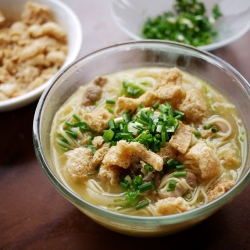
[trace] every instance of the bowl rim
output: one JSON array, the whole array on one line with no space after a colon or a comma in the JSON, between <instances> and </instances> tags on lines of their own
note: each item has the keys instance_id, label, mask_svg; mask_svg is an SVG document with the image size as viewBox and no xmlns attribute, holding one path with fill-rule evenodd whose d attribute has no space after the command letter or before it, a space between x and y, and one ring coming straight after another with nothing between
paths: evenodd
<instances>
[{"instance_id":1,"label":"bowl rim","mask_svg":"<svg viewBox=\"0 0 250 250\"><path fill-rule=\"evenodd\" d=\"M199 217L207 218L206 214L210 212L211 214L229 202L241 192L250 182L250 169L248 169L244 175L230 191L220 197L220 198L198 208L179 214L152 217L128 215L110 211L94 205L83 199L59 180L50 168L42 151L43 150L41 140L40 127L40 123L42 119L43 105L46 99L54 85L60 78L64 74L70 69L83 60L88 60L90 57L107 52L111 50L132 45L149 44L153 43L170 46L178 46L195 52L200 54L218 67L224 68L243 84L249 95L250 95L250 85L244 77L235 69L225 61L210 53L191 46L176 42L155 40L143 40L139 41L128 41L102 48L86 55L65 67L64 70L53 79L53 83L45 90L40 98L35 111L33 123L33 142L36 156L46 176L60 194L77 206L106 219L111 219L117 221L135 223L142 225L150 224L165 225L169 225L184 222L188 220L195 220Z\"/></svg>"},{"instance_id":2,"label":"bowl rim","mask_svg":"<svg viewBox=\"0 0 250 250\"><path fill-rule=\"evenodd\" d=\"M67 55L66 60L59 70L57 71L55 75L40 86L20 96L14 97L6 100L0 101L0 112L10 111L15 109L20 108L38 99L46 88L47 87L53 82L53 78L61 72L65 67L76 59L80 52L82 46L83 36L82 28L81 23L77 15L76 14L68 5L61 1L55 0L46 0L46 2L50 2L60 7L64 12L68 13L70 17L73 21L76 31L76 39L73 39L78 42L75 44L71 53Z\"/></svg>"},{"instance_id":3,"label":"bowl rim","mask_svg":"<svg viewBox=\"0 0 250 250\"><path fill-rule=\"evenodd\" d=\"M211 51L225 46L235 41L247 33L247 32L250 28L250 18L249 20L243 28L239 30L233 35L229 37L228 38L217 42L202 46L199 46L196 48L201 49L207 51ZM147 39L142 37L138 34L136 34L132 32L123 25L122 26L122 22L119 21L119 17L117 16L115 11L114 8L114 4L117 3L116 0L109 0L110 2L109 6L110 8L111 15L117 26L126 34L131 38L132 38L135 40L150 40L152 39ZM170 40L165 40L163 41L167 41L171 42ZM155 39L153 40L157 40L159 39ZM158 41L162 41L164 40L160 40Z\"/></svg>"}]
</instances>

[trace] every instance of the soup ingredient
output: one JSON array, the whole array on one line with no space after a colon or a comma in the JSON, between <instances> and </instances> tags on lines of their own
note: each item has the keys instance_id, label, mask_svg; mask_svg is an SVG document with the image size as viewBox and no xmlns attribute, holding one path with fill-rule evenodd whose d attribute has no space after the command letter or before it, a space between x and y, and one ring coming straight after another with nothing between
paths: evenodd
<instances>
[{"instance_id":1,"label":"soup ingredient","mask_svg":"<svg viewBox=\"0 0 250 250\"><path fill-rule=\"evenodd\" d=\"M142 29L142 37L149 39L159 39L175 41L195 46L203 46L212 43L214 35L217 35L217 31L213 30L214 23L222 16L218 4L215 4L212 10L212 16L210 17L206 15L206 9L204 3L200 2L196 0L176 0L174 6L174 11L165 12L153 18L148 18L145 22Z\"/></svg>"},{"instance_id":2,"label":"soup ingredient","mask_svg":"<svg viewBox=\"0 0 250 250\"><path fill-rule=\"evenodd\" d=\"M56 165L65 182L86 200L116 212L146 216L155 216L181 213L201 206L219 197L233 187L237 180L241 163L241 145L238 138L241 122L235 110L228 108L228 101L220 94L198 78L188 75L176 68L146 68L113 73L102 77L106 82L101 86L102 91L97 102L83 105L82 98L90 89L96 87L96 79L92 81L86 86L81 87L63 106L56 114L52 129L52 144ZM216 109L212 109L213 103L217 103ZM206 101L209 94L209 105ZM131 94L140 89L135 95ZM129 87L133 89L128 91Z\"/></svg>"},{"instance_id":3,"label":"soup ingredient","mask_svg":"<svg viewBox=\"0 0 250 250\"><path fill-rule=\"evenodd\" d=\"M33 2L27 2L21 16L20 21L15 21L7 20L2 12L0 12L0 101L19 96L24 94L38 87L51 78L55 74L65 61L67 53L67 37L63 28L53 21L53 17L52 13L48 7L42 4Z\"/></svg>"}]
</instances>

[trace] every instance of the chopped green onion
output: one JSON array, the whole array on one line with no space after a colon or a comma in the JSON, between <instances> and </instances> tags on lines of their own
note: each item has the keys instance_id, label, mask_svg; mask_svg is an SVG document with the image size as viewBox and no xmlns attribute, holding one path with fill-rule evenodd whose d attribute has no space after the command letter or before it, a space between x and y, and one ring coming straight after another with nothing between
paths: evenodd
<instances>
[{"instance_id":1,"label":"chopped green onion","mask_svg":"<svg viewBox=\"0 0 250 250\"><path fill-rule=\"evenodd\" d=\"M144 169L149 172L153 172L154 168L152 166L148 165L144 165Z\"/></svg>"},{"instance_id":2,"label":"chopped green onion","mask_svg":"<svg viewBox=\"0 0 250 250\"><path fill-rule=\"evenodd\" d=\"M115 141L111 141L110 143L110 147L118 145L117 144L117 142Z\"/></svg>"},{"instance_id":3,"label":"chopped green onion","mask_svg":"<svg viewBox=\"0 0 250 250\"><path fill-rule=\"evenodd\" d=\"M158 101L154 103L152 107L155 109L157 109L159 107L160 103L159 101Z\"/></svg>"},{"instance_id":4,"label":"chopped green onion","mask_svg":"<svg viewBox=\"0 0 250 250\"><path fill-rule=\"evenodd\" d=\"M148 123L140 119L136 120L136 122L141 123L143 125L148 126Z\"/></svg>"},{"instance_id":5,"label":"chopped green onion","mask_svg":"<svg viewBox=\"0 0 250 250\"><path fill-rule=\"evenodd\" d=\"M122 123L120 123L119 126L120 131L123 131L124 129L124 124Z\"/></svg>"},{"instance_id":6,"label":"chopped green onion","mask_svg":"<svg viewBox=\"0 0 250 250\"><path fill-rule=\"evenodd\" d=\"M182 120L183 118L183 116L179 115L175 116L174 118L178 120Z\"/></svg>"},{"instance_id":7,"label":"chopped green onion","mask_svg":"<svg viewBox=\"0 0 250 250\"><path fill-rule=\"evenodd\" d=\"M158 109L161 113L166 113L168 110L165 105L160 105Z\"/></svg>"},{"instance_id":8,"label":"chopped green onion","mask_svg":"<svg viewBox=\"0 0 250 250\"><path fill-rule=\"evenodd\" d=\"M58 143L62 151L67 152L69 149L66 147L65 147L59 143Z\"/></svg>"},{"instance_id":9,"label":"chopped green onion","mask_svg":"<svg viewBox=\"0 0 250 250\"><path fill-rule=\"evenodd\" d=\"M143 200L139 202L135 207L136 210L140 209L148 205L149 205L149 201L147 200Z\"/></svg>"},{"instance_id":10,"label":"chopped green onion","mask_svg":"<svg viewBox=\"0 0 250 250\"><path fill-rule=\"evenodd\" d=\"M120 186L122 186L124 188L128 188L129 187L129 183L127 182L120 182Z\"/></svg>"},{"instance_id":11,"label":"chopped green onion","mask_svg":"<svg viewBox=\"0 0 250 250\"><path fill-rule=\"evenodd\" d=\"M95 154L97 150L98 149L94 146L89 147L91 148L93 154Z\"/></svg>"},{"instance_id":12,"label":"chopped green onion","mask_svg":"<svg viewBox=\"0 0 250 250\"><path fill-rule=\"evenodd\" d=\"M70 130L65 130L65 131L67 134L75 139L77 139L77 134L73 131L69 129Z\"/></svg>"},{"instance_id":13,"label":"chopped green onion","mask_svg":"<svg viewBox=\"0 0 250 250\"><path fill-rule=\"evenodd\" d=\"M115 104L117 102L115 100L107 99L106 102L106 104Z\"/></svg>"},{"instance_id":14,"label":"chopped green onion","mask_svg":"<svg viewBox=\"0 0 250 250\"><path fill-rule=\"evenodd\" d=\"M136 126L131 126L134 128L140 131L144 131L145 129L139 125L134 125Z\"/></svg>"},{"instance_id":15,"label":"chopped green onion","mask_svg":"<svg viewBox=\"0 0 250 250\"><path fill-rule=\"evenodd\" d=\"M138 189L141 193L147 191L151 190L153 187L152 183L150 182L146 182L138 186Z\"/></svg>"},{"instance_id":16,"label":"chopped green onion","mask_svg":"<svg viewBox=\"0 0 250 250\"><path fill-rule=\"evenodd\" d=\"M219 131L218 127L216 126L212 126L211 129L212 132L215 133Z\"/></svg>"},{"instance_id":17,"label":"chopped green onion","mask_svg":"<svg viewBox=\"0 0 250 250\"><path fill-rule=\"evenodd\" d=\"M139 104L139 108L141 109L145 107L144 106L143 104Z\"/></svg>"},{"instance_id":18,"label":"chopped green onion","mask_svg":"<svg viewBox=\"0 0 250 250\"><path fill-rule=\"evenodd\" d=\"M72 127L74 127L74 124L73 123L65 122L66 125Z\"/></svg>"},{"instance_id":19,"label":"chopped green onion","mask_svg":"<svg viewBox=\"0 0 250 250\"><path fill-rule=\"evenodd\" d=\"M124 81L122 82L123 88L127 88L128 86L128 85L126 81Z\"/></svg>"},{"instance_id":20,"label":"chopped green onion","mask_svg":"<svg viewBox=\"0 0 250 250\"><path fill-rule=\"evenodd\" d=\"M168 186L170 188L175 188L176 186L176 180L172 179L171 179Z\"/></svg>"},{"instance_id":21,"label":"chopped green onion","mask_svg":"<svg viewBox=\"0 0 250 250\"><path fill-rule=\"evenodd\" d=\"M114 120L109 120L108 123L110 129L115 129L115 125Z\"/></svg>"},{"instance_id":22,"label":"chopped green onion","mask_svg":"<svg viewBox=\"0 0 250 250\"><path fill-rule=\"evenodd\" d=\"M116 117L118 118L114 118L114 122L117 124L123 122L124 120L124 118L122 117Z\"/></svg>"},{"instance_id":23,"label":"chopped green onion","mask_svg":"<svg viewBox=\"0 0 250 250\"><path fill-rule=\"evenodd\" d=\"M185 171L177 171L173 173L173 176L176 177L182 177L186 176L187 172Z\"/></svg>"},{"instance_id":24,"label":"chopped green onion","mask_svg":"<svg viewBox=\"0 0 250 250\"><path fill-rule=\"evenodd\" d=\"M148 122L149 118L144 110L142 110L141 109L140 114L141 119L147 122Z\"/></svg>"},{"instance_id":25,"label":"chopped green onion","mask_svg":"<svg viewBox=\"0 0 250 250\"><path fill-rule=\"evenodd\" d=\"M61 137L58 139L64 143L69 144L68 140L64 137Z\"/></svg>"},{"instance_id":26,"label":"chopped green onion","mask_svg":"<svg viewBox=\"0 0 250 250\"><path fill-rule=\"evenodd\" d=\"M174 118L178 120L182 120L185 114L185 113L182 112L178 110L174 110ZM180 117L180 119L177 119L177 117Z\"/></svg>"},{"instance_id":27,"label":"chopped green onion","mask_svg":"<svg viewBox=\"0 0 250 250\"><path fill-rule=\"evenodd\" d=\"M134 185L138 186L142 184L142 176L141 175L137 175L133 180Z\"/></svg>"},{"instance_id":28,"label":"chopped green onion","mask_svg":"<svg viewBox=\"0 0 250 250\"><path fill-rule=\"evenodd\" d=\"M219 8L219 5L217 4L215 4L212 10L212 13L215 20L219 19L218 18L222 16L222 14Z\"/></svg>"},{"instance_id":29,"label":"chopped green onion","mask_svg":"<svg viewBox=\"0 0 250 250\"><path fill-rule=\"evenodd\" d=\"M131 112L126 111L126 113L125 111L123 115L125 122L129 122L131 120L130 113Z\"/></svg>"},{"instance_id":30,"label":"chopped green onion","mask_svg":"<svg viewBox=\"0 0 250 250\"><path fill-rule=\"evenodd\" d=\"M203 46L212 43L213 37L217 32L213 29L214 21L223 15L220 10L218 4L215 4L212 9L212 13L209 17L206 12L205 4L197 0L176 0L173 6L173 10L165 11L161 14L154 17L148 17L144 23L141 32L143 37L149 39L155 39L170 40L184 43L189 45L198 46Z\"/></svg>"},{"instance_id":31,"label":"chopped green onion","mask_svg":"<svg viewBox=\"0 0 250 250\"><path fill-rule=\"evenodd\" d=\"M202 127L206 130L207 130L211 128L213 126L211 124L207 124Z\"/></svg>"},{"instance_id":32,"label":"chopped green onion","mask_svg":"<svg viewBox=\"0 0 250 250\"><path fill-rule=\"evenodd\" d=\"M166 132L162 132L161 135L162 143L161 144L163 147L166 146Z\"/></svg>"},{"instance_id":33,"label":"chopped green onion","mask_svg":"<svg viewBox=\"0 0 250 250\"><path fill-rule=\"evenodd\" d=\"M175 164L175 160L171 158L172 159L167 160L166 164L167 162L167 165L172 166L176 165Z\"/></svg>"},{"instance_id":34,"label":"chopped green onion","mask_svg":"<svg viewBox=\"0 0 250 250\"><path fill-rule=\"evenodd\" d=\"M194 131L194 135L197 137L201 137L201 132L199 131Z\"/></svg>"},{"instance_id":35,"label":"chopped green onion","mask_svg":"<svg viewBox=\"0 0 250 250\"><path fill-rule=\"evenodd\" d=\"M105 130L103 136L104 141L106 142L110 142L112 139L114 135L114 132L111 130Z\"/></svg>"},{"instance_id":36,"label":"chopped green onion","mask_svg":"<svg viewBox=\"0 0 250 250\"><path fill-rule=\"evenodd\" d=\"M126 124L128 123L124 124L123 131L124 133L128 133L128 124Z\"/></svg>"},{"instance_id":37,"label":"chopped green onion","mask_svg":"<svg viewBox=\"0 0 250 250\"><path fill-rule=\"evenodd\" d=\"M185 166L183 165L176 165L177 170L181 170L185 169Z\"/></svg>"},{"instance_id":38,"label":"chopped green onion","mask_svg":"<svg viewBox=\"0 0 250 250\"><path fill-rule=\"evenodd\" d=\"M131 95L134 95L134 88L129 86L127 88L127 93Z\"/></svg>"},{"instance_id":39,"label":"chopped green onion","mask_svg":"<svg viewBox=\"0 0 250 250\"><path fill-rule=\"evenodd\" d=\"M80 118L75 114L73 114L73 118L77 120L79 122L83 121L80 119L82 118Z\"/></svg>"},{"instance_id":40,"label":"chopped green onion","mask_svg":"<svg viewBox=\"0 0 250 250\"><path fill-rule=\"evenodd\" d=\"M111 108L110 107L106 107L106 108L110 113L114 114L114 110Z\"/></svg>"},{"instance_id":41,"label":"chopped green onion","mask_svg":"<svg viewBox=\"0 0 250 250\"><path fill-rule=\"evenodd\" d=\"M161 116L163 117L163 121L166 122L167 120L167 116L168 115L164 114Z\"/></svg>"}]
</instances>

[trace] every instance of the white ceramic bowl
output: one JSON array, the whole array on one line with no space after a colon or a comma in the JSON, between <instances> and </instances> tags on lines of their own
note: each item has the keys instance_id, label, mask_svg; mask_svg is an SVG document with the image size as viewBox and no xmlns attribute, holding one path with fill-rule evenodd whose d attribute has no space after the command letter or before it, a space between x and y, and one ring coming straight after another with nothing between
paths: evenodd
<instances>
[{"instance_id":1,"label":"white ceramic bowl","mask_svg":"<svg viewBox=\"0 0 250 250\"><path fill-rule=\"evenodd\" d=\"M82 43L82 29L81 24L78 18L75 13L71 10L69 6L58 0L35 0L33 1L47 5L51 9L56 22L66 31L68 38L68 53L66 59L64 63L59 71L60 71L67 65L74 61L77 57L80 51ZM51 83L52 79L35 89L21 96L2 101L0 101L0 112L7 111L22 107L38 99L46 87ZM0 8L6 17L16 20L20 20L20 15L24 8L25 4L28 0L0 0Z\"/></svg>"},{"instance_id":2,"label":"white ceramic bowl","mask_svg":"<svg viewBox=\"0 0 250 250\"><path fill-rule=\"evenodd\" d=\"M207 10L207 14L211 14L211 10L215 3L217 2L223 15L213 27L218 31L218 36L215 38L213 43L208 45L199 47L199 49L203 49L208 51L213 50L226 45L234 41L247 32L250 27L250 0L199 0L205 4ZM148 17L154 17L166 11L173 11L174 0L110 0L111 13L118 26L130 37L136 40L143 39L141 35L142 26Z\"/></svg>"}]
</instances>

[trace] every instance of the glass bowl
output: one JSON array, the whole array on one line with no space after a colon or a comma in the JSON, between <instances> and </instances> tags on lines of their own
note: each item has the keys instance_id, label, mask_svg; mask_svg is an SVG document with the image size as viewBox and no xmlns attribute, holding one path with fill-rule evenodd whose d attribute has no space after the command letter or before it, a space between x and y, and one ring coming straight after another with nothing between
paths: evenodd
<instances>
[{"instance_id":1,"label":"glass bowl","mask_svg":"<svg viewBox=\"0 0 250 250\"><path fill-rule=\"evenodd\" d=\"M150 66L162 66L171 67L175 66L182 70L195 75L205 80L215 87L231 100L236 107L242 119L246 132L250 132L250 115L248 111L250 103L250 90L248 82L231 66L217 57L209 53L189 46L171 42L146 40L148 41L143 41L127 42L102 49L88 55L71 64L53 80L53 83L45 90L38 103L34 117L33 130L33 136L35 152L44 172L52 184L59 192L62 195L90 218L105 227L117 232L124 234L143 237L150 237L171 234L190 227L204 220L230 201L240 193L247 185L250 181L250 156L249 152L250 138L249 133L245 134L246 146L243 150L243 159L244 169L236 185L228 192L212 202L190 211L181 214L155 217L147 217L131 216L112 212L96 206L84 200L64 184L61 179L54 166L51 152L50 141L50 134L52 122L56 112L60 107L76 90L80 86L91 81L94 77L121 70Z\"/></svg>"},{"instance_id":2,"label":"glass bowl","mask_svg":"<svg viewBox=\"0 0 250 250\"><path fill-rule=\"evenodd\" d=\"M208 15L211 16L212 8L217 3L223 15L214 25L214 29L218 31L218 35L214 37L213 43L198 47L201 49L209 51L225 46L238 39L248 31L250 27L250 2L245 0L233 1L235 0L204 0L202 1L205 5ZM112 16L116 24L130 37L136 40L140 40L143 39L141 32L143 24L147 19L149 17L153 18L164 12L173 11L174 0L163 1L161 0L125 0L110 0L110 7Z\"/></svg>"}]
</instances>

